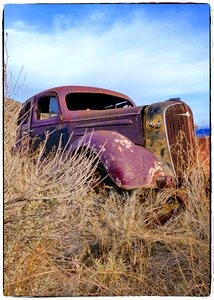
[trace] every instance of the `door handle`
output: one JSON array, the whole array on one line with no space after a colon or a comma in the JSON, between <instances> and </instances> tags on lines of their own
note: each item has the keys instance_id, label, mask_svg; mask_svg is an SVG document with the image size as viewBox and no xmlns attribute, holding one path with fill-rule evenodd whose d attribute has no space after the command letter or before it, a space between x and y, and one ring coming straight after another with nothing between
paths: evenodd
<instances>
[{"instance_id":1,"label":"door handle","mask_svg":"<svg viewBox=\"0 0 214 300\"><path fill-rule=\"evenodd\" d=\"M31 130L27 130L29 131L23 131L23 134L28 134L34 132Z\"/></svg>"}]
</instances>

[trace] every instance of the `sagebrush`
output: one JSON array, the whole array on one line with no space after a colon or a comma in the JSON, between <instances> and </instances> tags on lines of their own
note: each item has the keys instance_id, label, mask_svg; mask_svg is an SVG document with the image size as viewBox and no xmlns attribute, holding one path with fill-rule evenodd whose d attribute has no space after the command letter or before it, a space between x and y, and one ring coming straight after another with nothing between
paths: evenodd
<instances>
[{"instance_id":1,"label":"sagebrush","mask_svg":"<svg viewBox=\"0 0 214 300\"><path fill-rule=\"evenodd\" d=\"M60 149L47 157L41 162L42 146L36 154L27 150L14 156L11 151L15 143L16 122L19 105L15 101L5 98L4 104L4 294L8 296L85 296L142 295L204 296L210 294L210 183L209 164L206 160L210 155L202 156L198 145L195 163L188 168L181 190L187 194L188 206L162 225L148 226L149 220L153 220L158 212L156 208L165 196L163 191L157 196L152 190L140 190L132 192L117 192L113 190L95 189L94 184L96 177L96 159L87 155L84 151L79 155L75 155L64 160Z\"/></svg>"}]
</instances>

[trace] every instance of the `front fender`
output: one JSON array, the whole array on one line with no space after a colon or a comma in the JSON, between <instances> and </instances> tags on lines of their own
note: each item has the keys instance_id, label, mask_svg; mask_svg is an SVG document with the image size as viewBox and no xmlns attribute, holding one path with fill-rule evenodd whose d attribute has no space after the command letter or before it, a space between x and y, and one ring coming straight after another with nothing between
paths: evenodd
<instances>
[{"instance_id":1,"label":"front fender","mask_svg":"<svg viewBox=\"0 0 214 300\"><path fill-rule=\"evenodd\" d=\"M126 137L114 131L107 131L101 130L86 134L82 140L80 138L72 144L72 151L85 144L89 143L89 148L93 147L93 151L100 154L100 160L113 182L119 187L126 190L141 188L157 188L157 179L166 175L160 162L156 156L152 152L141 146L136 145Z\"/></svg>"}]
</instances>

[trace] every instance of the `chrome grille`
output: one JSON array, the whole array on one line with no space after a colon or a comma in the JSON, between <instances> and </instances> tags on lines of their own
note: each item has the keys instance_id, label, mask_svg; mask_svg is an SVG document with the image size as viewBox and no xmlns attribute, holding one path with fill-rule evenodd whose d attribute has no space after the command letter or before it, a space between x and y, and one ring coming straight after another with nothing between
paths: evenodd
<instances>
[{"instance_id":1,"label":"chrome grille","mask_svg":"<svg viewBox=\"0 0 214 300\"><path fill-rule=\"evenodd\" d=\"M195 145L194 132L192 112L190 108L182 102L181 103L171 104L166 108L165 114L165 118L167 134L169 146L169 150L171 155L172 163L178 180L180 180L184 171L186 170L188 165L193 157L194 145Z\"/></svg>"}]
</instances>

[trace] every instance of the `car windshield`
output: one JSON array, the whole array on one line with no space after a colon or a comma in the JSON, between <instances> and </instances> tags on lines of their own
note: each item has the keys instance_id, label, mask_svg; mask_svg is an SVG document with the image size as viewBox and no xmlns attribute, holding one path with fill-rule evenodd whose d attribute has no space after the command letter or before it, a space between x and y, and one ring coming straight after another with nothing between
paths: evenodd
<instances>
[{"instance_id":1,"label":"car windshield","mask_svg":"<svg viewBox=\"0 0 214 300\"><path fill-rule=\"evenodd\" d=\"M100 110L111 109L128 107L133 106L131 102L130 102L126 99L119 97L117 97L112 95L97 93L70 93L66 95L66 103L68 110Z\"/></svg>"}]
</instances>

